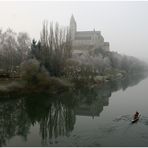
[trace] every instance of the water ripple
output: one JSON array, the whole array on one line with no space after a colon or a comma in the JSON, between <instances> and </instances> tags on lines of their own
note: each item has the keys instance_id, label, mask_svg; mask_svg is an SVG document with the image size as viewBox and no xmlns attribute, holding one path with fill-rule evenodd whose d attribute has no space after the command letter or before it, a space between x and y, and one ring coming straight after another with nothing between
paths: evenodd
<instances>
[{"instance_id":1,"label":"water ripple","mask_svg":"<svg viewBox=\"0 0 148 148\"><path fill-rule=\"evenodd\" d=\"M131 121L132 117L131 115L122 115L118 117L113 120L114 122L125 121Z\"/></svg>"}]
</instances>

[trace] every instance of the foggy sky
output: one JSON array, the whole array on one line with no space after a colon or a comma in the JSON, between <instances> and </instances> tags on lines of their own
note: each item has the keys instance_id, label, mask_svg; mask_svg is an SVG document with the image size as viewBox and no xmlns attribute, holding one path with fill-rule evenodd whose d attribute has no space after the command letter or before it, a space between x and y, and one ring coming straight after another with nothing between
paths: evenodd
<instances>
[{"instance_id":1,"label":"foggy sky","mask_svg":"<svg viewBox=\"0 0 148 148\"><path fill-rule=\"evenodd\" d=\"M110 42L110 48L112 51L116 51L122 54L125 54L137 57L141 59L148 60L148 1L140 2L129 1L121 2L113 2L93 1L89 2L79 1L72 2L72 1L59 2L55 1L56 2L50 1L42 1L34 2L36 1L28 2L30 1L22 2L15 1L9 2L0 1L0 27L4 30L9 27L13 29L14 31L18 32L23 31L28 32L31 37L34 38L39 39L40 32L42 27L42 21L47 20L50 22L59 22L63 26L69 25L69 20L72 14L73 14L76 20L78 30L94 30L100 30L106 41Z\"/></svg>"}]
</instances>

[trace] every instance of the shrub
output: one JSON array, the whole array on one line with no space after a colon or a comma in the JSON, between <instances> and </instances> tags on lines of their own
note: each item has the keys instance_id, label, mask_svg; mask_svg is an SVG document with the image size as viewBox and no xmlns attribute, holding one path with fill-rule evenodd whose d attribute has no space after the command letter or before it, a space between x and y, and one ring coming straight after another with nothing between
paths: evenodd
<instances>
[{"instance_id":1,"label":"shrub","mask_svg":"<svg viewBox=\"0 0 148 148\"><path fill-rule=\"evenodd\" d=\"M41 65L38 60L34 59L30 59L26 61L21 64L21 76L22 80L25 80L28 84L33 85L41 85L48 82L49 78L49 74L45 68L43 68L45 67Z\"/></svg>"}]
</instances>

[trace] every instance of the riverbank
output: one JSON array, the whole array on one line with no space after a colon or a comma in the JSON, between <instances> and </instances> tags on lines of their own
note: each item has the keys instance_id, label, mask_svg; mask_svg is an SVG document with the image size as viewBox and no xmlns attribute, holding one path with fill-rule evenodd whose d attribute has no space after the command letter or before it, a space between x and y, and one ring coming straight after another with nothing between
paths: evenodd
<instances>
[{"instance_id":1,"label":"riverbank","mask_svg":"<svg viewBox=\"0 0 148 148\"><path fill-rule=\"evenodd\" d=\"M73 84L65 80L60 79L58 78L52 77L48 79L50 80L49 81L42 83L36 84L29 84L22 80L14 81L1 81L0 84L0 96L18 95L22 95L34 93L36 94L41 93L54 94L59 93L70 90L72 87L73 89Z\"/></svg>"},{"instance_id":2,"label":"riverbank","mask_svg":"<svg viewBox=\"0 0 148 148\"><path fill-rule=\"evenodd\" d=\"M5 97L16 95L22 96L20 95L35 94L43 93L48 94L58 94L71 90L75 90L80 88L87 87L92 88L98 86L100 87L105 84L109 83L113 81L122 81L128 77L127 73L120 71L120 72L115 71L107 74L103 76L95 76L92 80L92 78L85 80L87 79L72 80L68 80L64 78L51 77L46 81L34 84L29 84L25 81L21 80L13 81L0 81L0 96L7 96ZM138 73L137 74L138 76Z\"/></svg>"}]
</instances>

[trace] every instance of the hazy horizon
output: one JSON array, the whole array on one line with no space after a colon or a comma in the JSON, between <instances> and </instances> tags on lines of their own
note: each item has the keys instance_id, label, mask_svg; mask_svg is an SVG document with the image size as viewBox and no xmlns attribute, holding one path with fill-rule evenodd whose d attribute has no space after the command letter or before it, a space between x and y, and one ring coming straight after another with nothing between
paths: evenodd
<instances>
[{"instance_id":1,"label":"hazy horizon","mask_svg":"<svg viewBox=\"0 0 148 148\"><path fill-rule=\"evenodd\" d=\"M105 41L110 42L110 50L119 52L119 53L137 57L144 60L148 60L148 45L147 38L148 30L146 27L148 26L148 22L147 18L148 14L148 1L140 2L129 1L121 2L109 2L97 1L93 2L85 1L87 2L81 1L82 2L77 1L73 2L69 1L65 2L51 1L39 1L35 2L35 1L30 2L28 1L24 2L14 1L8 2L0 1L0 17L1 19L0 24L0 28L3 30L10 28L17 32L26 32L33 38L39 39L40 32L42 28L42 23L44 20L48 20L48 22L57 22L63 26L68 26L70 19L71 15L73 14L77 23L77 30L97 30L101 31Z\"/></svg>"}]
</instances>

